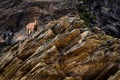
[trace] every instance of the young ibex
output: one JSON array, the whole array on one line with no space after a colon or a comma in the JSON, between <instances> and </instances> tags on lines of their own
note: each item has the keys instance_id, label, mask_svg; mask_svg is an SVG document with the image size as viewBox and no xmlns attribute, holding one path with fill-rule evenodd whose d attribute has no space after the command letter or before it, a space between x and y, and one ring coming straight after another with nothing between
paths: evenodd
<instances>
[{"instance_id":1,"label":"young ibex","mask_svg":"<svg viewBox=\"0 0 120 80\"><path fill-rule=\"evenodd\" d=\"M26 26L28 36L33 32L36 30L37 32L37 27L39 24L38 25L38 21L34 16L34 22L28 23Z\"/></svg>"}]
</instances>

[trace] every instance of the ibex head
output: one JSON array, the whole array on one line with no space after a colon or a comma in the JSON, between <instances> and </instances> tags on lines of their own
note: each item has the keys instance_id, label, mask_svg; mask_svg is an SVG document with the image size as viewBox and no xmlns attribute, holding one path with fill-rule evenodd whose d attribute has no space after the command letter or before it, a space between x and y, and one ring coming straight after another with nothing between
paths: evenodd
<instances>
[{"instance_id":1,"label":"ibex head","mask_svg":"<svg viewBox=\"0 0 120 80\"><path fill-rule=\"evenodd\" d=\"M38 20L38 18L37 17L33 17L34 21L35 26L36 25L39 25Z\"/></svg>"}]
</instances>

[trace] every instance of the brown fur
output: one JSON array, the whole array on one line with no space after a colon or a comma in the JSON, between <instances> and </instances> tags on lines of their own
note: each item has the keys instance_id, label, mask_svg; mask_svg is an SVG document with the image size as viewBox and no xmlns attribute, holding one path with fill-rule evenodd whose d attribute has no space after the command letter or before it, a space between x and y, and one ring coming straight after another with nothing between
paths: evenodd
<instances>
[{"instance_id":1,"label":"brown fur","mask_svg":"<svg viewBox=\"0 0 120 80\"><path fill-rule=\"evenodd\" d=\"M27 33L29 36L31 33L32 32L36 29L37 31L37 28L36 28L38 24L38 22L36 18L34 18L34 22L29 23L26 25Z\"/></svg>"}]
</instances>

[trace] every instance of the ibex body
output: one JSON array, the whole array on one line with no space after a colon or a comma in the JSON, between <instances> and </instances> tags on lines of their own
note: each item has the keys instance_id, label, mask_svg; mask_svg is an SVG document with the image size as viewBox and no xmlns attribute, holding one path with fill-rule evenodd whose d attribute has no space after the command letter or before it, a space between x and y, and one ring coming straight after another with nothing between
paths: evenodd
<instances>
[{"instance_id":1,"label":"ibex body","mask_svg":"<svg viewBox=\"0 0 120 80\"><path fill-rule=\"evenodd\" d=\"M34 18L34 22L28 23L26 26L28 37L33 31L34 33L35 28L37 31L37 27L38 23L37 19Z\"/></svg>"}]
</instances>

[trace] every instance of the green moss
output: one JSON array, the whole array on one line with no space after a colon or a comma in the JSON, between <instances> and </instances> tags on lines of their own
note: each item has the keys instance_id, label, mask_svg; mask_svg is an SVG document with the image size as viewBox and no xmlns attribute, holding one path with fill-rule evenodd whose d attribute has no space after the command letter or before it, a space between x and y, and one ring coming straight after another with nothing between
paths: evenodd
<instances>
[{"instance_id":1,"label":"green moss","mask_svg":"<svg viewBox=\"0 0 120 80\"><path fill-rule=\"evenodd\" d=\"M83 19L84 20L86 25L90 28L90 18L95 19L96 19L96 16L92 16L92 14L90 12L86 11L86 7L87 9L86 5L81 5L83 6L80 6L79 10L80 8L80 14L79 14L81 19ZM84 2L86 1L88 0L84 0Z\"/></svg>"},{"instance_id":2,"label":"green moss","mask_svg":"<svg viewBox=\"0 0 120 80\"><path fill-rule=\"evenodd\" d=\"M108 0L108 2L112 3L114 1L112 0Z\"/></svg>"},{"instance_id":3,"label":"green moss","mask_svg":"<svg viewBox=\"0 0 120 80\"><path fill-rule=\"evenodd\" d=\"M80 14L81 19L85 20L85 24L89 27L90 26L90 22L89 19L90 13L88 12L84 12Z\"/></svg>"}]
</instances>

